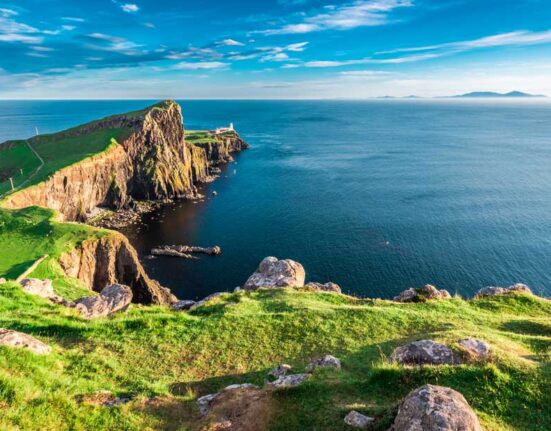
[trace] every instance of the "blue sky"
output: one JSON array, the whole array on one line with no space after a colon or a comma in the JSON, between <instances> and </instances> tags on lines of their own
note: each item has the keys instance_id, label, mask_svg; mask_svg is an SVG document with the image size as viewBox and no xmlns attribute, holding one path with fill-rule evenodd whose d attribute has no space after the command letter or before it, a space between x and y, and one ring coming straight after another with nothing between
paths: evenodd
<instances>
[{"instance_id":1,"label":"blue sky","mask_svg":"<svg viewBox=\"0 0 551 431\"><path fill-rule=\"evenodd\" d=\"M96 0L92 1L42 0L24 0L5 2L0 1L0 98L355 98L410 95L439 96L478 90L509 91L514 89L551 95L551 0L236 0L232 1L208 0Z\"/></svg>"}]
</instances>

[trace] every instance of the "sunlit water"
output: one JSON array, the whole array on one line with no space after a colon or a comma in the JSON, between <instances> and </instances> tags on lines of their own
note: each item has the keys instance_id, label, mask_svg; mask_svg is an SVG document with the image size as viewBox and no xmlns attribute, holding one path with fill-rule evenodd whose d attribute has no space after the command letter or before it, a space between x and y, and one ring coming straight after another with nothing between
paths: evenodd
<instances>
[{"instance_id":1,"label":"sunlit water","mask_svg":"<svg viewBox=\"0 0 551 431\"><path fill-rule=\"evenodd\" d=\"M142 260L150 274L183 298L197 298L216 291L229 290L244 282L265 255L296 259L305 266L308 280L337 282L347 292L365 296L389 297L408 287L430 283L467 296L486 285L508 285L515 282L526 282L538 293L551 295L551 103L520 101L435 101L181 101L186 128L213 128L233 121L241 135L252 145L225 168L221 178L207 187L207 199L201 203L179 202L145 217L145 226L126 232L144 258L152 247L160 244L221 245L223 252L219 257L201 256L197 261L162 258ZM55 131L106 115L141 108L150 102L138 101L10 102L0 102L0 141L33 135L36 126L41 133Z\"/></svg>"}]
</instances>

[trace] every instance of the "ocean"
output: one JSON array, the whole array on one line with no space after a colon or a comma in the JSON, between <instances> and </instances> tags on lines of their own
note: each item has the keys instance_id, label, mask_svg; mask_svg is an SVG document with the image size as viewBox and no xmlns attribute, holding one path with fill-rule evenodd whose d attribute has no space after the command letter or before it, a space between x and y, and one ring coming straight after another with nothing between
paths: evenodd
<instances>
[{"instance_id":1,"label":"ocean","mask_svg":"<svg viewBox=\"0 0 551 431\"><path fill-rule=\"evenodd\" d=\"M308 281L337 282L345 292L361 296L388 298L409 287L419 287L428 283L468 297L484 286L526 283L538 294L551 296L551 103L537 100L440 100L308 101L217 101L181 100L185 127L191 129L215 128L234 122L237 131L252 146L224 168L219 180L206 186L204 202L180 202L168 205L144 217L144 226L124 231L138 250L148 273L183 299L196 299L243 284L264 257L292 258L304 264ZM152 101L0 101L0 141L17 138L64 129L99 117L145 107ZM146 259L151 248L162 244L221 245L221 257L201 256L196 261L167 258Z\"/></svg>"}]
</instances>

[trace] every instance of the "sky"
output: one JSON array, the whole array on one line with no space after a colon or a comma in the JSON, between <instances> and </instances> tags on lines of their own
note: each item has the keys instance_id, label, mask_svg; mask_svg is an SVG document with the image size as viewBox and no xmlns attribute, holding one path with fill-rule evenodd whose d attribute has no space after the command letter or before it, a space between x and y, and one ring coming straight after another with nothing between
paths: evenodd
<instances>
[{"instance_id":1,"label":"sky","mask_svg":"<svg viewBox=\"0 0 551 431\"><path fill-rule=\"evenodd\" d=\"M514 90L551 95L551 0L188 0L22 0L7 2L0 1L0 99L114 99L126 98L149 99L174 98L240 99L259 98L359 98L414 95L430 97L452 95L481 90L504 92Z\"/></svg>"}]
</instances>

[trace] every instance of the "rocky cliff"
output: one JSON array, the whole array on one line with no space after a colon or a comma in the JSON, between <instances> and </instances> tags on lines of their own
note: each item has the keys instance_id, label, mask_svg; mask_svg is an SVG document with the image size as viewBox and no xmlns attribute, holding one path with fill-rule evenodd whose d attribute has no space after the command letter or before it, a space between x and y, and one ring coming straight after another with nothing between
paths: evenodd
<instances>
[{"instance_id":1,"label":"rocky cliff","mask_svg":"<svg viewBox=\"0 0 551 431\"><path fill-rule=\"evenodd\" d=\"M176 102L166 101L140 111L110 117L62 132L60 136L82 136L102 128L128 128L128 135L101 153L59 170L43 182L10 195L4 200L3 205L8 208L19 208L36 205L57 209L66 220L83 220L92 209L98 206L121 208L130 205L133 199L168 200L180 197L193 197L196 193L196 184L208 180L211 166L231 160L231 153L244 149L248 145L235 133L213 138L212 142L196 144L185 141L181 108Z\"/></svg>"},{"instance_id":2,"label":"rocky cliff","mask_svg":"<svg viewBox=\"0 0 551 431\"><path fill-rule=\"evenodd\" d=\"M121 283L131 287L133 294L133 302L148 304L154 303L159 304L169 304L175 302L176 298L168 289L163 287L156 281L149 278L139 261L136 251L129 243L126 237L118 233L113 233L108 236L97 239L86 240L71 251L61 256L59 262L65 273L69 276L77 278L93 290L99 292L106 286L113 283Z\"/></svg>"}]
</instances>

